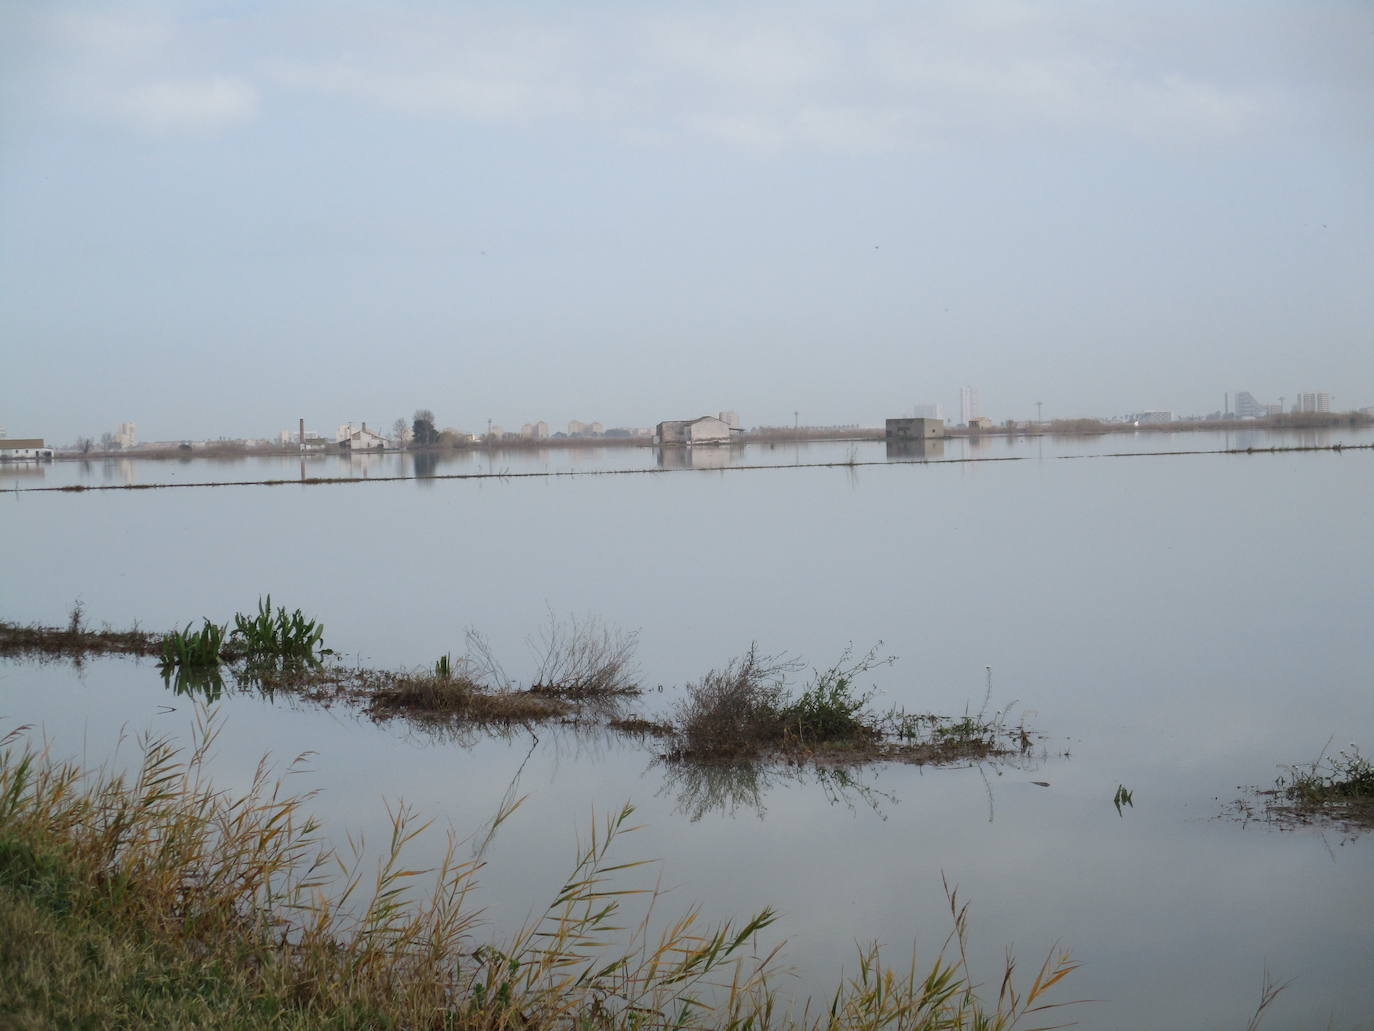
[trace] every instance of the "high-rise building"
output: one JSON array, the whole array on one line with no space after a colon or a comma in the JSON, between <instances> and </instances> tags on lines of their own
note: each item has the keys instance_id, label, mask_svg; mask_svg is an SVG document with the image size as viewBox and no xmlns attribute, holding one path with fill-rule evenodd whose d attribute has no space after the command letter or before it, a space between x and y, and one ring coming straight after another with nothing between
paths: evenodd
<instances>
[{"instance_id":1,"label":"high-rise building","mask_svg":"<svg viewBox=\"0 0 1374 1031\"><path fill-rule=\"evenodd\" d=\"M922 402L914 405L914 418L927 418L944 420L944 415L943 406L938 403Z\"/></svg>"},{"instance_id":2,"label":"high-rise building","mask_svg":"<svg viewBox=\"0 0 1374 1031\"><path fill-rule=\"evenodd\" d=\"M123 422L118 425L115 435L115 439L121 448L127 449L133 447L136 442L136 428L134 422Z\"/></svg>"},{"instance_id":3,"label":"high-rise building","mask_svg":"<svg viewBox=\"0 0 1374 1031\"><path fill-rule=\"evenodd\" d=\"M1257 402L1251 393L1247 391L1238 391L1235 396L1235 414L1241 418L1262 417L1265 413L1265 406Z\"/></svg>"},{"instance_id":4,"label":"high-rise building","mask_svg":"<svg viewBox=\"0 0 1374 1031\"><path fill-rule=\"evenodd\" d=\"M1328 392L1301 392L1298 396L1298 402L1294 410L1303 413L1329 413L1331 409L1331 398Z\"/></svg>"},{"instance_id":5,"label":"high-rise building","mask_svg":"<svg viewBox=\"0 0 1374 1031\"><path fill-rule=\"evenodd\" d=\"M962 386L960 390L960 402L961 422L966 425L979 415L977 391L971 386Z\"/></svg>"}]
</instances>

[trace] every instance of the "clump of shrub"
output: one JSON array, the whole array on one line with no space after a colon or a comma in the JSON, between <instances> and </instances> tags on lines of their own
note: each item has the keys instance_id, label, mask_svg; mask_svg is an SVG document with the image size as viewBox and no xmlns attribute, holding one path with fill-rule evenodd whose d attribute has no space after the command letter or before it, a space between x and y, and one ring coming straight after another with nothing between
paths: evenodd
<instances>
[{"instance_id":1,"label":"clump of shrub","mask_svg":"<svg viewBox=\"0 0 1374 1031\"><path fill-rule=\"evenodd\" d=\"M855 679L867 670L893 660L877 658L876 649L855 661L848 649L834 666L815 673L810 684L796 697L787 686L787 675L800 667L800 663L790 657L761 655L753 644L745 654L687 687L687 696L676 708L673 721L680 743L675 755L680 758L725 758L755 755L764 752L828 745L852 747L875 743L883 737L882 718L866 708L873 694L856 692Z\"/></svg>"}]
</instances>

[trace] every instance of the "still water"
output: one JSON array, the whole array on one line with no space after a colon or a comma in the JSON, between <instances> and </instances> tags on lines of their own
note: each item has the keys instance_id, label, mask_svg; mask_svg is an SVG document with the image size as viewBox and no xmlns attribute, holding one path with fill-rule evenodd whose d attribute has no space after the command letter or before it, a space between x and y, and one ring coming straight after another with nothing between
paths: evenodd
<instances>
[{"instance_id":1,"label":"still water","mask_svg":"<svg viewBox=\"0 0 1374 1031\"><path fill-rule=\"evenodd\" d=\"M949 929L942 874L972 903L971 956L990 979L1010 945L1026 970L1059 942L1085 964L1060 998L1095 999L1071 1012L1087 1028L1244 1027L1266 972L1292 983L1269 1012L1264 1028L1374 1027L1374 836L1243 823L1225 814L1246 785L1269 785L1282 767L1352 742L1373 750L1374 451L1115 457L1108 453L1372 442L1370 431L1334 430L1313 441L1288 435L1182 434L948 442L942 456L889 461L883 443L751 446L725 462L782 467L690 475L553 477L159 491L0 494L6 546L0 618L60 624L78 598L90 622L162 628L251 608L262 594L323 619L329 645L368 665L420 667L462 649L465 628L482 630L517 681L535 671L527 641L553 613L594 617L639 634L643 715L665 714L686 684L751 645L828 666L850 644L899 657L866 676L879 704L955 714L990 703L1043 735L1029 760L981 768L867 767L846 783L813 771L773 770L733 784L695 780L656 761L654 747L593 730L443 737L333 709L237 694L221 702L217 777L226 788L245 784L264 750L284 761L310 750L315 810L335 829L380 834L385 802L401 798L463 832L480 832L504 796L528 796L488 847L483 899L498 932L540 908L556 889L592 816L633 801L644 828L625 842L625 858L657 857L678 908L699 901L710 919L776 907L799 993L826 993L861 941L933 955ZM122 732L186 733L195 715L146 662L103 660L72 666L13 661L0 665L0 718L36 725L60 753L103 762ZM53 464L40 475L43 485L102 482L289 478L290 461L254 458L225 473L214 463ZM658 468L655 451L630 448L458 459L434 472ZM380 475L410 475L399 456L380 456ZM1133 790L1134 806L1118 813L1111 801L1119 784ZM947 461L982 456L1025 458L1011 463Z\"/></svg>"}]
</instances>

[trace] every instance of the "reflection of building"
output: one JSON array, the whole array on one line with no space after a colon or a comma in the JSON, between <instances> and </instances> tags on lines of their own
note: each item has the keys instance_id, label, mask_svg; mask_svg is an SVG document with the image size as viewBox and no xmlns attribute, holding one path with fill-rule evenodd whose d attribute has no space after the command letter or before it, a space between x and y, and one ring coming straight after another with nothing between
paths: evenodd
<instances>
[{"instance_id":1,"label":"reflection of building","mask_svg":"<svg viewBox=\"0 0 1374 1031\"><path fill-rule=\"evenodd\" d=\"M723 446L699 448L671 446L656 448L657 465L664 469L713 469L724 468L737 460L744 450L742 446Z\"/></svg>"},{"instance_id":2,"label":"reflection of building","mask_svg":"<svg viewBox=\"0 0 1374 1031\"><path fill-rule=\"evenodd\" d=\"M732 431L730 425L721 419L713 416L704 416L691 420L673 420L661 422L656 427L655 442L662 445L695 445L729 443Z\"/></svg>"},{"instance_id":3,"label":"reflection of building","mask_svg":"<svg viewBox=\"0 0 1374 1031\"><path fill-rule=\"evenodd\" d=\"M886 456L888 460L920 460L943 457L944 452L944 439L895 438L889 437L886 441Z\"/></svg>"},{"instance_id":4,"label":"reflection of building","mask_svg":"<svg viewBox=\"0 0 1374 1031\"><path fill-rule=\"evenodd\" d=\"M943 437L945 433L943 420L932 418L886 419L886 430L885 435L888 440L925 440Z\"/></svg>"}]
</instances>

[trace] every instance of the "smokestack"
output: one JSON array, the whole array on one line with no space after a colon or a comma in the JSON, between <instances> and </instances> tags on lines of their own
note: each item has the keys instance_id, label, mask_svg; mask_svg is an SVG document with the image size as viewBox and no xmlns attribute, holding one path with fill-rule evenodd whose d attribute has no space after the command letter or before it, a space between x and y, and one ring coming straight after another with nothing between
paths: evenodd
<instances>
[{"instance_id":1,"label":"smokestack","mask_svg":"<svg viewBox=\"0 0 1374 1031\"><path fill-rule=\"evenodd\" d=\"M299 444L302 450L304 449L305 438L304 433L304 421L302 416L299 421Z\"/></svg>"},{"instance_id":2,"label":"smokestack","mask_svg":"<svg viewBox=\"0 0 1374 1031\"><path fill-rule=\"evenodd\" d=\"M366 433L367 429L365 420L361 425L362 427L362 432Z\"/></svg>"}]
</instances>

